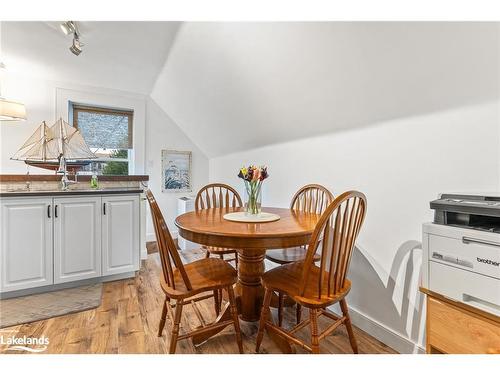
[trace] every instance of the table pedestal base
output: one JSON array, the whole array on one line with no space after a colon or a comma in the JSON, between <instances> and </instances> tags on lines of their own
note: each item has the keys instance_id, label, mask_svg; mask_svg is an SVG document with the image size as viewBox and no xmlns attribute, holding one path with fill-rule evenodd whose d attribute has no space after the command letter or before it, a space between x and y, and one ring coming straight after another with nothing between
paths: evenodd
<instances>
[{"instance_id":1,"label":"table pedestal base","mask_svg":"<svg viewBox=\"0 0 500 375\"><path fill-rule=\"evenodd\" d=\"M265 249L246 250L238 250L238 279L235 288L236 301L241 320L252 322L259 322L264 294L264 289L262 285L261 278L265 271L265 266L264 262L265 254ZM295 353L294 348L285 339L271 331L266 329L267 333L283 353ZM217 328L192 337L193 345L200 345L214 335L222 331L222 328ZM218 318L217 321L230 319L229 309L225 309ZM277 305L277 296L273 295L274 302L272 306ZM271 319L271 314L269 314L267 319ZM227 300L225 291L224 295Z\"/></svg>"},{"instance_id":2,"label":"table pedestal base","mask_svg":"<svg viewBox=\"0 0 500 375\"><path fill-rule=\"evenodd\" d=\"M238 310L240 313L240 318L245 321L258 321L260 318L260 313L263 301L264 289L262 285L261 278L265 270L264 260L265 256L265 249L246 249L244 250L238 250L238 279L235 288L235 293L238 306Z\"/></svg>"}]
</instances>

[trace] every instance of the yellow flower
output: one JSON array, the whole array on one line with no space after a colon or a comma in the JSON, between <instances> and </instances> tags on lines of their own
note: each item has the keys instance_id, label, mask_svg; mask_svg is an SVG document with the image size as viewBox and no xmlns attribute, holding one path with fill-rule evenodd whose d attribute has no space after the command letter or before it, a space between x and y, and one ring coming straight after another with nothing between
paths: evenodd
<instances>
[{"instance_id":1,"label":"yellow flower","mask_svg":"<svg viewBox=\"0 0 500 375\"><path fill-rule=\"evenodd\" d=\"M247 168L246 167L242 167L244 168L240 168L242 169L240 170L243 176L246 176L248 172Z\"/></svg>"}]
</instances>

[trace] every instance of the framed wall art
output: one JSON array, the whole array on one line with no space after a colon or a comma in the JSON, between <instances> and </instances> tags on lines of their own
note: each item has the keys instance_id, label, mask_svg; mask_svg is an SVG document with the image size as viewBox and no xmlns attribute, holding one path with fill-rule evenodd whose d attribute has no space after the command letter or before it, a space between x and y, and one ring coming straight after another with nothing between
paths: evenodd
<instances>
[{"instance_id":1,"label":"framed wall art","mask_svg":"<svg viewBox=\"0 0 500 375\"><path fill-rule=\"evenodd\" d=\"M192 164L192 152L190 151L162 150L162 161L161 165L162 169L162 192L192 192L192 182L191 184L192 176L191 170Z\"/></svg>"}]
</instances>

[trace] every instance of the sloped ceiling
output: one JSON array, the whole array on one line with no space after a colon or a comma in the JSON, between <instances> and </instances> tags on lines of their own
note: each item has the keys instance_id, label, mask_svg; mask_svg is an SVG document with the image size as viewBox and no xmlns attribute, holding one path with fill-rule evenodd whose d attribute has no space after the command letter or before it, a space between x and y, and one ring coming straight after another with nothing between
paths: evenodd
<instances>
[{"instance_id":1,"label":"sloped ceiling","mask_svg":"<svg viewBox=\"0 0 500 375\"><path fill-rule=\"evenodd\" d=\"M182 23L166 63L150 95L209 157L319 134L369 125L381 121L433 112L498 98L499 84L499 25L492 23Z\"/></svg>"},{"instance_id":2,"label":"sloped ceiling","mask_svg":"<svg viewBox=\"0 0 500 375\"><path fill-rule=\"evenodd\" d=\"M2 57L9 70L42 77L44 79L122 90L145 94L149 94L158 75L164 64L180 23L176 22L91 22L79 21L78 25L82 34L81 40L85 45L82 53L78 56L73 55L68 49L71 45L72 37L64 35L59 28L60 22L2 22Z\"/></svg>"}]
</instances>

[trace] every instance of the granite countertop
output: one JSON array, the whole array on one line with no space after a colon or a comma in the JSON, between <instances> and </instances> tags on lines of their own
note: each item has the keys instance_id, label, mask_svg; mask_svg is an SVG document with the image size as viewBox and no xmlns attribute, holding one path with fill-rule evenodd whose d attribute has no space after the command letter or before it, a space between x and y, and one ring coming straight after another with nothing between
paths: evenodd
<instances>
[{"instance_id":1,"label":"granite countertop","mask_svg":"<svg viewBox=\"0 0 500 375\"><path fill-rule=\"evenodd\" d=\"M96 195L119 194L138 194L143 192L143 188L106 188L104 189L70 189L65 191L61 190L32 190L22 189L0 190L0 197L23 197L34 196L32 197L41 196L52 196L59 195L57 196L78 195Z\"/></svg>"},{"instance_id":2,"label":"granite countertop","mask_svg":"<svg viewBox=\"0 0 500 375\"><path fill-rule=\"evenodd\" d=\"M0 174L0 182L6 183L9 182L24 182L47 181L54 181L59 182L62 176L54 174L46 174L42 175L32 174ZM99 181L149 181L149 176L147 175L98 175ZM90 175L78 175L78 181L83 182L90 181L91 177Z\"/></svg>"}]
</instances>

